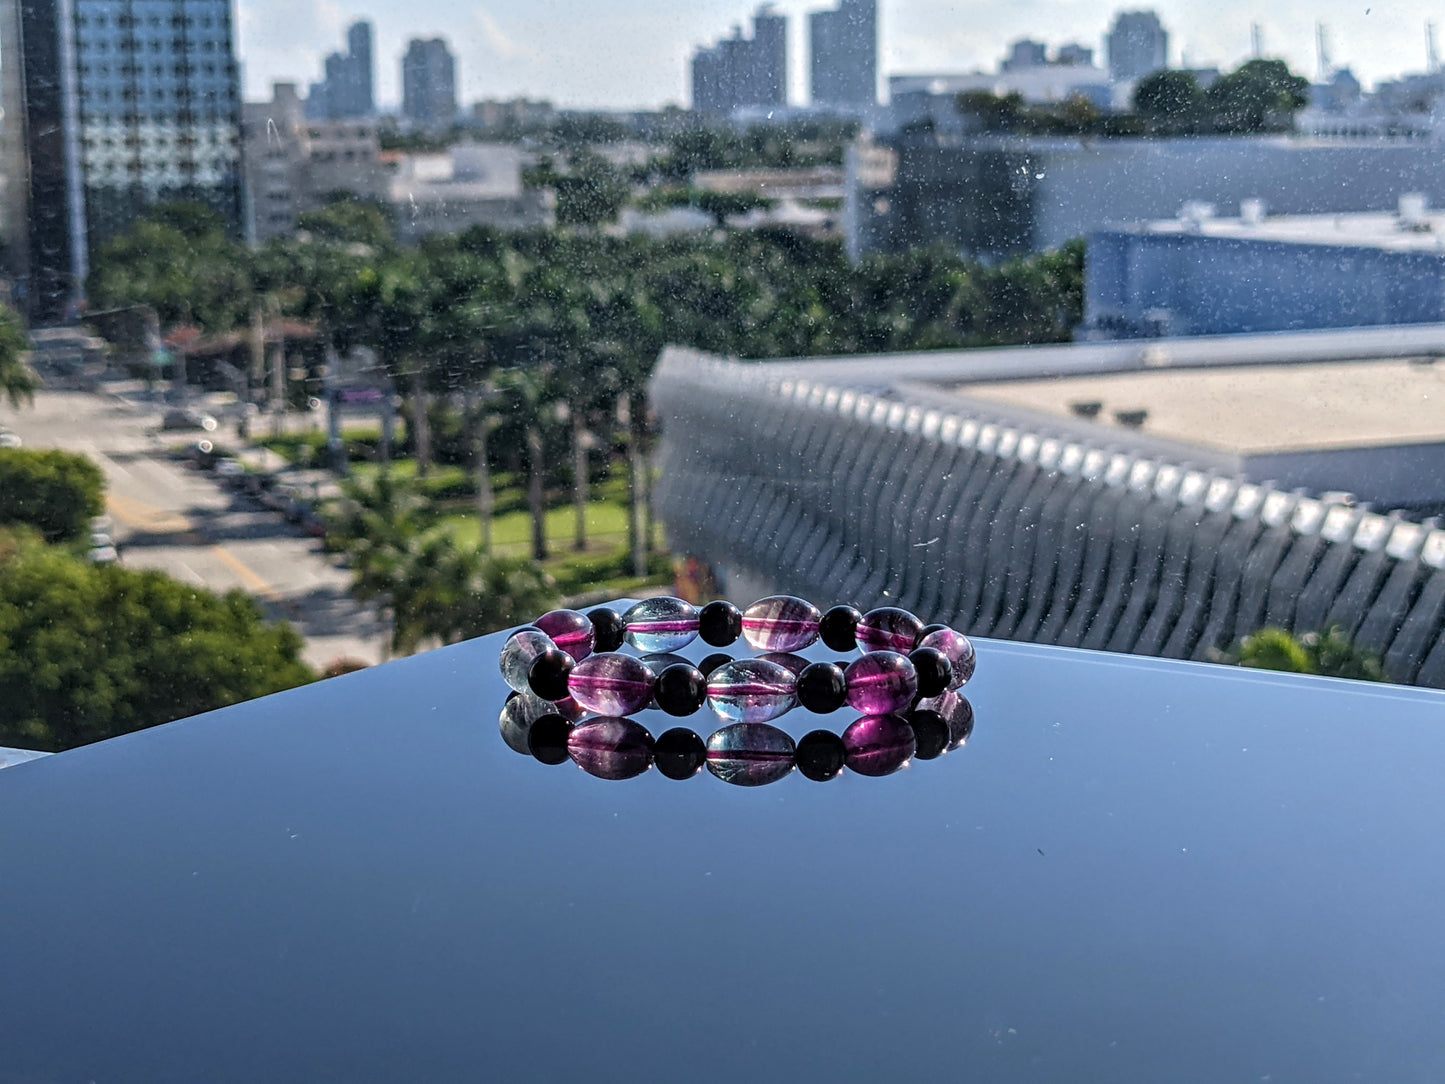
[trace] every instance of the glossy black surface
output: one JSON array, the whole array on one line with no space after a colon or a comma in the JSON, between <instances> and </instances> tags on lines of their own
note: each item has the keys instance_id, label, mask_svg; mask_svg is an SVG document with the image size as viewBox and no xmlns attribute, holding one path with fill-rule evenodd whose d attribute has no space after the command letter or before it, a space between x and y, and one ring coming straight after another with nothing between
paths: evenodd
<instances>
[{"instance_id":1,"label":"glossy black surface","mask_svg":"<svg viewBox=\"0 0 1445 1084\"><path fill-rule=\"evenodd\" d=\"M702 774L679 784L656 772L618 783L517 755L500 738L497 718L505 697L494 637L0 773L0 1081L539 1080L1437 1081L1445 1077L1445 785L1445 695L980 640L978 676L965 688L978 722L965 748L886 778L790 779L753 791ZM853 714L778 720L795 739L818 725L841 731ZM667 717L644 711L636 719L658 735Z\"/></svg>"}]
</instances>

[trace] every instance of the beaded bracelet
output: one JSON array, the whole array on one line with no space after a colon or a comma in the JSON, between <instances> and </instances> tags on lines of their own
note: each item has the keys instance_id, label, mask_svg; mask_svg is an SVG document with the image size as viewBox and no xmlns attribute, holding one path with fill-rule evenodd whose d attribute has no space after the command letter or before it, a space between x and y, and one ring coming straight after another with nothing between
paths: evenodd
<instances>
[{"instance_id":1,"label":"beaded bracelet","mask_svg":"<svg viewBox=\"0 0 1445 1084\"><path fill-rule=\"evenodd\" d=\"M603 716L626 716L652 703L675 716L691 715L707 703L724 719L752 724L778 718L798 704L821 715L847 704L869 715L902 711L920 696L929 697L962 687L974 674L976 655L969 639L944 625L925 625L909 612L889 606L863 613L842 605L823 614L809 602L789 596L771 596L742 612L728 602L712 602L700 611L680 599L645 599L621 616L606 608L584 613L558 610L511 634L500 656L501 672L513 690L556 702L572 701ZM767 654L747 661L712 655L700 669L669 654L700 636L712 646L727 646L741 637ZM845 665L807 662L792 654L820 640L837 651L863 647L867 654ZM640 659L616 651L624 641L651 654Z\"/></svg>"},{"instance_id":2,"label":"beaded bracelet","mask_svg":"<svg viewBox=\"0 0 1445 1084\"><path fill-rule=\"evenodd\" d=\"M775 783L796 770L812 781L825 782L837 777L845 766L858 775L880 778L904 768L912 759L933 760L966 744L974 727L974 710L967 699L950 691L911 710L907 716L875 715L857 719L840 736L826 730L815 730L795 743L787 733L766 723L735 723L721 728L704 741L693 729L673 728L655 739L639 722L622 717L596 717L572 720L549 710L553 706L527 694L515 694L502 709L500 724L504 741L515 751L551 766L571 760L591 775L611 781L639 777L654 766L668 779L685 780L697 775L704 766L719 779L736 786L753 787Z\"/></svg>"}]
</instances>

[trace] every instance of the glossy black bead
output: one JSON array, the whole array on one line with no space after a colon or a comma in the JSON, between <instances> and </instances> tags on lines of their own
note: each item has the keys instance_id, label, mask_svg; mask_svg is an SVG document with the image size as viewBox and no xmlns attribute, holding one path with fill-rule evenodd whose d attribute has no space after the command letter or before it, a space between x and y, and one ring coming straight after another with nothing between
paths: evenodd
<instances>
[{"instance_id":1,"label":"glossy black bead","mask_svg":"<svg viewBox=\"0 0 1445 1084\"><path fill-rule=\"evenodd\" d=\"M807 666L798 677L797 686L798 701L808 711L818 714L826 714L838 710L846 703L847 687L843 670L835 664L827 662L818 662Z\"/></svg>"},{"instance_id":2,"label":"glossy black bead","mask_svg":"<svg viewBox=\"0 0 1445 1084\"><path fill-rule=\"evenodd\" d=\"M851 651L857 648L856 631L863 615L851 606L837 606L827 611L822 617L819 627L821 638L828 647L837 651Z\"/></svg>"},{"instance_id":3,"label":"glossy black bead","mask_svg":"<svg viewBox=\"0 0 1445 1084\"><path fill-rule=\"evenodd\" d=\"M808 779L817 782L827 782L837 777L845 765L846 751L842 738L828 730L817 730L806 735L797 743L795 759L798 770Z\"/></svg>"},{"instance_id":4,"label":"glossy black bead","mask_svg":"<svg viewBox=\"0 0 1445 1084\"><path fill-rule=\"evenodd\" d=\"M599 608L588 612L587 616L592 623L596 634L594 651L598 653L617 652L625 642L625 627L622 617L615 611L605 608Z\"/></svg>"},{"instance_id":5,"label":"glossy black bead","mask_svg":"<svg viewBox=\"0 0 1445 1084\"><path fill-rule=\"evenodd\" d=\"M907 656L913 663L918 675L918 692L921 697L928 698L938 696L946 691L952 679L952 664L948 657L936 649L924 647L916 649Z\"/></svg>"},{"instance_id":6,"label":"glossy black bead","mask_svg":"<svg viewBox=\"0 0 1445 1084\"><path fill-rule=\"evenodd\" d=\"M723 666L734 661L733 656L723 653L715 653L706 657L698 664L698 668L705 677L710 677L713 672Z\"/></svg>"},{"instance_id":7,"label":"glossy black bead","mask_svg":"<svg viewBox=\"0 0 1445 1084\"><path fill-rule=\"evenodd\" d=\"M950 626L943 624L936 623L926 625L919 637L920 641L929 634L939 631L950 631Z\"/></svg>"},{"instance_id":8,"label":"glossy black bead","mask_svg":"<svg viewBox=\"0 0 1445 1084\"><path fill-rule=\"evenodd\" d=\"M657 705L667 714L680 717L694 714L701 708L706 698L706 678L698 669L686 663L666 667L657 677L654 694Z\"/></svg>"},{"instance_id":9,"label":"glossy black bead","mask_svg":"<svg viewBox=\"0 0 1445 1084\"><path fill-rule=\"evenodd\" d=\"M710 603L703 607L699 613L699 634L702 640L711 646L726 647L736 642L742 634L742 613L737 607L726 601L719 600Z\"/></svg>"},{"instance_id":10,"label":"glossy black bead","mask_svg":"<svg viewBox=\"0 0 1445 1084\"><path fill-rule=\"evenodd\" d=\"M541 717L532 724L527 739L528 747L534 758L544 764L555 766L567 762L569 758L568 747L568 739L575 726L559 715L549 714Z\"/></svg>"},{"instance_id":11,"label":"glossy black bead","mask_svg":"<svg viewBox=\"0 0 1445 1084\"><path fill-rule=\"evenodd\" d=\"M575 664L571 656L561 649L551 648L535 658L528 670L528 683L534 693L544 700L553 702L565 699L569 696L568 678Z\"/></svg>"},{"instance_id":12,"label":"glossy black bead","mask_svg":"<svg viewBox=\"0 0 1445 1084\"><path fill-rule=\"evenodd\" d=\"M926 709L913 711L909 716L909 722L914 731L916 742L915 759L926 761L937 759L948 747L951 737L947 723L939 713Z\"/></svg>"},{"instance_id":13,"label":"glossy black bead","mask_svg":"<svg viewBox=\"0 0 1445 1084\"><path fill-rule=\"evenodd\" d=\"M693 731L686 728L673 728L656 739L654 750L654 763L659 772L668 779L682 781L693 777L702 769L706 760L706 745L702 738Z\"/></svg>"}]
</instances>

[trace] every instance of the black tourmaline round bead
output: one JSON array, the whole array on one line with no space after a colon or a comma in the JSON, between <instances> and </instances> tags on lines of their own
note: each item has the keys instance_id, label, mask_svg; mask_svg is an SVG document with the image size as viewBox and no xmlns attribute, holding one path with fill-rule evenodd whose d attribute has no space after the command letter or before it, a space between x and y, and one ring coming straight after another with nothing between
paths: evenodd
<instances>
[{"instance_id":1,"label":"black tourmaline round bead","mask_svg":"<svg viewBox=\"0 0 1445 1084\"><path fill-rule=\"evenodd\" d=\"M706 657L698 664L698 668L705 677L710 677L715 670L734 661L733 657L725 653L715 653Z\"/></svg>"},{"instance_id":2,"label":"black tourmaline round bead","mask_svg":"<svg viewBox=\"0 0 1445 1084\"><path fill-rule=\"evenodd\" d=\"M808 779L817 782L826 782L837 777L845 765L846 751L842 738L827 730L817 730L806 735L797 744L795 758L798 769Z\"/></svg>"},{"instance_id":3,"label":"black tourmaline round bead","mask_svg":"<svg viewBox=\"0 0 1445 1084\"><path fill-rule=\"evenodd\" d=\"M706 746L702 738L693 731L686 728L673 728L656 739L654 750L654 763L661 774L669 779L681 781L695 776L706 763Z\"/></svg>"},{"instance_id":4,"label":"black tourmaline round bead","mask_svg":"<svg viewBox=\"0 0 1445 1084\"><path fill-rule=\"evenodd\" d=\"M575 663L568 653L558 648L552 648L535 657L528 671L528 684L536 695L546 701L561 701L570 695L568 679Z\"/></svg>"},{"instance_id":5,"label":"black tourmaline round bead","mask_svg":"<svg viewBox=\"0 0 1445 1084\"><path fill-rule=\"evenodd\" d=\"M952 679L952 664L948 657L936 649L924 647L916 649L907 656L913 663L918 675L918 692L921 697L926 698L936 697L946 691Z\"/></svg>"},{"instance_id":6,"label":"black tourmaline round bead","mask_svg":"<svg viewBox=\"0 0 1445 1084\"><path fill-rule=\"evenodd\" d=\"M621 616L613 610L605 608L599 608L588 612L587 616L591 621L596 634L594 651L598 653L616 652L621 648L625 640L625 626Z\"/></svg>"},{"instance_id":7,"label":"black tourmaline round bead","mask_svg":"<svg viewBox=\"0 0 1445 1084\"><path fill-rule=\"evenodd\" d=\"M706 700L706 680L703 673L689 663L670 665L658 675L654 691L655 702L667 714L680 717L695 714Z\"/></svg>"},{"instance_id":8,"label":"black tourmaline round bead","mask_svg":"<svg viewBox=\"0 0 1445 1084\"><path fill-rule=\"evenodd\" d=\"M950 733L947 723L939 713L924 709L912 712L909 716L909 722L914 731L916 742L915 758L924 761L936 759L943 754L950 741Z\"/></svg>"},{"instance_id":9,"label":"black tourmaline round bead","mask_svg":"<svg viewBox=\"0 0 1445 1084\"><path fill-rule=\"evenodd\" d=\"M862 618L861 613L851 606L837 606L826 612L820 622L819 629L822 640L830 648L837 651L851 651L857 647L856 630Z\"/></svg>"},{"instance_id":10,"label":"black tourmaline round bead","mask_svg":"<svg viewBox=\"0 0 1445 1084\"><path fill-rule=\"evenodd\" d=\"M535 759L547 765L555 766L564 763L569 759L568 750L568 739L575 725L558 715L548 714L539 718L532 724L527 737L528 747Z\"/></svg>"},{"instance_id":11,"label":"black tourmaline round bead","mask_svg":"<svg viewBox=\"0 0 1445 1084\"><path fill-rule=\"evenodd\" d=\"M939 631L950 631L950 626L943 624L934 623L925 626L919 637L920 642L926 636Z\"/></svg>"},{"instance_id":12,"label":"black tourmaline round bead","mask_svg":"<svg viewBox=\"0 0 1445 1084\"><path fill-rule=\"evenodd\" d=\"M818 662L807 666L798 677L796 692L800 704L809 711L818 714L825 714L838 710L846 703L847 689L843 670L834 663Z\"/></svg>"},{"instance_id":13,"label":"black tourmaline round bead","mask_svg":"<svg viewBox=\"0 0 1445 1084\"><path fill-rule=\"evenodd\" d=\"M742 613L737 607L726 601L719 600L710 603L703 607L699 613L699 635L707 644L718 647L726 647L736 642L742 634Z\"/></svg>"}]
</instances>

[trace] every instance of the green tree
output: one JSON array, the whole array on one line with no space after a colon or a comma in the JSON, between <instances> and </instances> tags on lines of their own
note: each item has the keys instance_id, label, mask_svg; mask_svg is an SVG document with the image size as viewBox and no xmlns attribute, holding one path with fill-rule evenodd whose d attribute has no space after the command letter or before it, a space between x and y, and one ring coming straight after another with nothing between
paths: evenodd
<instances>
[{"instance_id":1,"label":"green tree","mask_svg":"<svg viewBox=\"0 0 1445 1084\"><path fill-rule=\"evenodd\" d=\"M1205 92L1205 98L1213 112L1213 122L1217 131L1235 134L1292 129L1295 113L1308 103L1309 81L1291 72L1283 60L1253 59L1215 81Z\"/></svg>"},{"instance_id":2,"label":"green tree","mask_svg":"<svg viewBox=\"0 0 1445 1084\"><path fill-rule=\"evenodd\" d=\"M7 306L0 305L0 394L7 398L13 407L18 408L33 401L33 395L40 385L39 378L26 360L26 355L31 347L30 339L18 314Z\"/></svg>"},{"instance_id":3,"label":"green tree","mask_svg":"<svg viewBox=\"0 0 1445 1084\"><path fill-rule=\"evenodd\" d=\"M1334 626L1322 632L1311 632L1297 636L1281 628L1269 627L1245 638L1223 657L1225 661L1248 667L1367 681L1383 682L1388 680L1382 662L1376 654L1353 643L1340 626Z\"/></svg>"},{"instance_id":4,"label":"green tree","mask_svg":"<svg viewBox=\"0 0 1445 1084\"><path fill-rule=\"evenodd\" d=\"M97 566L29 537L0 537L0 743L49 751L64 750L262 696L312 681L316 675L300 660L301 638L287 625L267 625L255 603L239 591L221 597L157 573Z\"/></svg>"},{"instance_id":5,"label":"green tree","mask_svg":"<svg viewBox=\"0 0 1445 1084\"><path fill-rule=\"evenodd\" d=\"M566 227L592 227L615 220L628 199L629 189L622 175L605 159L595 154L584 152L571 156L568 173L551 178L557 199L556 215L558 225Z\"/></svg>"},{"instance_id":6,"label":"green tree","mask_svg":"<svg viewBox=\"0 0 1445 1084\"><path fill-rule=\"evenodd\" d=\"M90 520L104 511L104 477L98 466L87 457L58 450L0 449L0 525L21 525L33 527L49 542L67 541L85 537Z\"/></svg>"},{"instance_id":7,"label":"green tree","mask_svg":"<svg viewBox=\"0 0 1445 1084\"><path fill-rule=\"evenodd\" d=\"M360 244L375 249L384 249L394 243L394 230L388 211L377 202L348 197L330 200L326 206L299 214L296 228L320 240L346 244Z\"/></svg>"},{"instance_id":8,"label":"green tree","mask_svg":"<svg viewBox=\"0 0 1445 1084\"><path fill-rule=\"evenodd\" d=\"M350 556L352 576L351 594L360 601L374 603L393 618L393 639L396 625L394 610L399 588L406 571L408 556L423 530L421 519L426 503L416 489L401 482L392 470L383 470L369 480L352 479L343 484L343 500L329 518L327 535Z\"/></svg>"},{"instance_id":9,"label":"green tree","mask_svg":"<svg viewBox=\"0 0 1445 1084\"><path fill-rule=\"evenodd\" d=\"M1205 108L1205 96L1196 78L1191 72L1169 69L1152 72L1140 80L1134 91L1133 104L1135 110L1150 121L1161 132L1180 132L1194 130Z\"/></svg>"}]
</instances>

